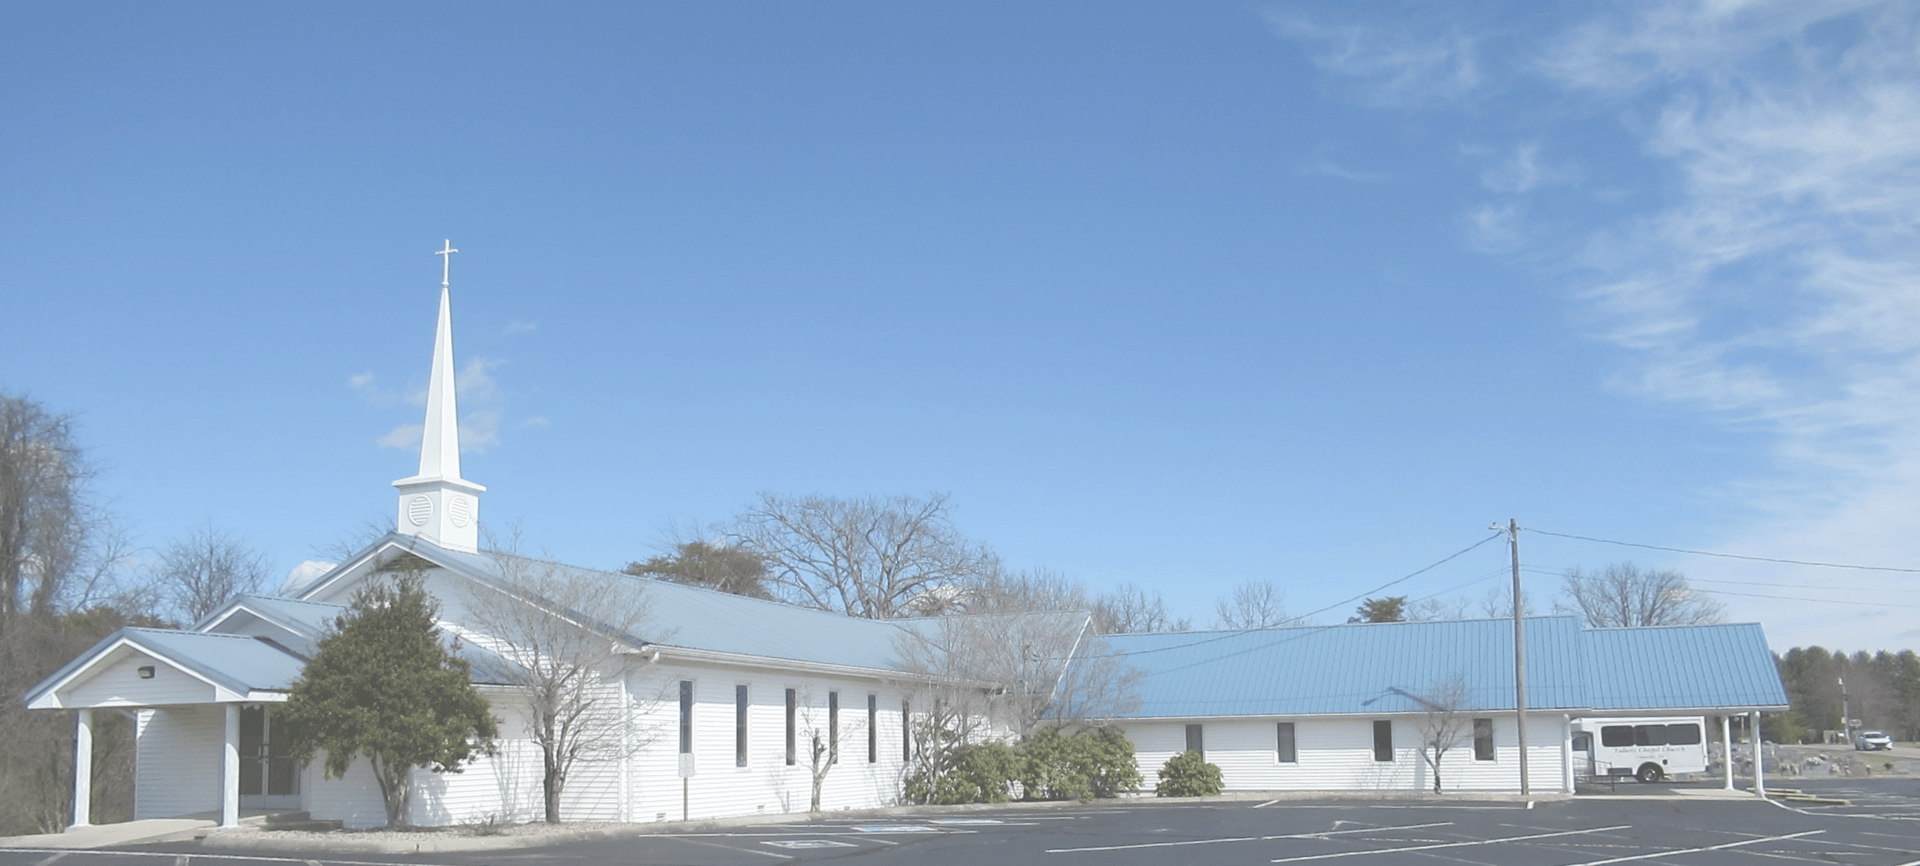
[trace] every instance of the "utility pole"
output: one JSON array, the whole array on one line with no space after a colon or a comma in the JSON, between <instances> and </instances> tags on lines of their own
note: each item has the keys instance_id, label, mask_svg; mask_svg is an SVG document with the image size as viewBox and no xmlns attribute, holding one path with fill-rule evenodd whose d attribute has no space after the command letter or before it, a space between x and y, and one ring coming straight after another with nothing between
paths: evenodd
<instances>
[{"instance_id":1,"label":"utility pole","mask_svg":"<svg viewBox=\"0 0 1920 866\"><path fill-rule=\"evenodd\" d=\"M1508 532L1511 556L1516 711L1519 758L1520 793L1524 796L1530 793L1528 773L1527 705L1523 613L1517 520L1511 520L1506 528L1494 523L1493 529Z\"/></svg>"}]
</instances>

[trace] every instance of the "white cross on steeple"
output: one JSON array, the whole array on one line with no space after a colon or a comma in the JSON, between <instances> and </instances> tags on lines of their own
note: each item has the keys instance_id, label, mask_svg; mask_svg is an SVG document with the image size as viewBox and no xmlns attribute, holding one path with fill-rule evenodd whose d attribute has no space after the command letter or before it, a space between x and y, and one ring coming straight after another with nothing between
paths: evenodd
<instances>
[{"instance_id":1,"label":"white cross on steeple","mask_svg":"<svg viewBox=\"0 0 1920 866\"><path fill-rule=\"evenodd\" d=\"M443 289L449 288L450 266L450 262L451 254L459 251L451 247L450 239L444 241L444 249L434 254L443 256Z\"/></svg>"}]
</instances>

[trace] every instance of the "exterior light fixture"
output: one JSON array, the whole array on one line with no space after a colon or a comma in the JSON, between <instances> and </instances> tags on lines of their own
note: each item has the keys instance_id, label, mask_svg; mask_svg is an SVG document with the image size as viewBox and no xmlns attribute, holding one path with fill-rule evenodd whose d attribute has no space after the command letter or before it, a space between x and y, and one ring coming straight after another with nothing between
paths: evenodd
<instances>
[{"instance_id":1,"label":"exterior light fixture","mask_svg":"<svg viewBox=\"0 0 1920 866\"><path fill-rule=\"evenodd\" d=\"M138 677L142 679L151 679L155 677L155 666L141 666L137 668Z\"/></svg>"}]
</instances>

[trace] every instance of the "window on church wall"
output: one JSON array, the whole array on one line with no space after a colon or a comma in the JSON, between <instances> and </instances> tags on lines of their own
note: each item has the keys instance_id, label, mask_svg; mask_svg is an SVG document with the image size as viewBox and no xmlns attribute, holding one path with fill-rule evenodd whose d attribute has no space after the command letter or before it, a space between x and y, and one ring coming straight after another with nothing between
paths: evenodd
<instances>
[{"instance_id":1,"label":"window on church wall","mask_svg":"<svg viewBox=\"0 0 1920 866\"><path fill-rule=\"evenodd\" d=\"M867 698L867 759L869 763L878 763L878 752L877 695L869 694Z\"/></svg>"},{"instance_id":2,"label":"window on church wall","mask_svg":"<svg viewBox=\"0 0 1920 866\"><path fill-rule=\"evenodd\" d=\"M679 719L680 723L679 740L679 754L691 754L693 741L693 681L683 680L679 682Z\"/></svg>"},{"instance_id":3,"label":"window on church wall","mask_svg":"<svg viewBox=\"0 0 1920 866\"><path fill-rule=\"evenodd\" d=\"M1373 725L1373 746L1374 760L1378 762L1394 762L1394 750L1392 724L1392 720L1374 720Z\"/></svg>"},{"instance_id":4,"label":"window on church wall","mask_svg":"<svg viewBox=\"0 0 1920 866\"><path fill-rule=\"evenodd\" d=\"M747 685L736 685L736 767L748 767L748 737L749 691Z\"/></svg>"},{"instance_id":5,"label":"window on church wall","mask_svg":"<svg viewBox=\"0 0 1920 866\"><path fill-rule=\"evenodd\" d=\"M1204 759L1204 748L1203 725L1198 723L1185 725L1186 751L1196 753Z\"/></svg>"},{"instance_id":6,"label":"window on church wall","mask_svg":"<svg viewBox=\"0 0 1920 866\"><path fill-rule=\"evenodd\" d=\"M1495 751L1493 739L1493 720L1489 718L1474 718L1473 723L1473 744L1475 761L1495 761Z\"/></svg>"},{"instance_id":7,"label":"window on church wall","mask_svg":"<svg viewBox=\"0 0 1920 866\"><path fill-rule=\"evenodd\" d=\"M1279 763L1297 763L1297 749L1295 723L1291 722L1277 722L1276 727L1276 758Z\"/></svg>"},{"instance_id":8,"label":"window on church wall","mask_svg":"<svg viewBox=\"0 0 1920 866\"><path fill-rule=\"evenodd\" d=\"M797 690L793 688L786 688L785 693L785 764L791 767L797 763Z\"/></svg>"},{"instance_id":9,"label":"window on church wall","mask_svg":"<svg viewBox=\"0 0 1920 866\"><path fill-rule=\"evenodd\" d=\"M901 705L902 760L903 764L912 760L912 754L911 708L910 701L903 699Z\"/></svg>"}]
</instances>

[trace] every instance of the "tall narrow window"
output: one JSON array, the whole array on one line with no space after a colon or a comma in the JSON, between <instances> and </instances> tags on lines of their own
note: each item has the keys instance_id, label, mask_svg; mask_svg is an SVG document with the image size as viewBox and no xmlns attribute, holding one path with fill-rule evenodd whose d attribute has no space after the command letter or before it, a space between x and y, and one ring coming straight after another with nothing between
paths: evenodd
<instances>
[{"instance_id":1,"label":"tall narrow window","mask_svg":"<svg viewBox=\"0 0 1920 866\"><path fill-rule=\"evenodd\" d=\"M1480 761L1495 761L1495 751L1493 739L1493 720L1489 718L1474 718L1473 723L1473 744L1475 760Z\"/></svg>"},{"instance_id":2,"label":"tall narrow window","mask_svg":"<svg viewBox=\"0 0 1920 866\"><path fill-rule=\"evenodd\" d=\"M902 760L903 764L911 761L912 755L911 706L908 700L903 699L901 705Z\"/></svg>"},{"instance_id":3,"label":"tall narrow window","mask_svg":"<svg viewBox=\"0 0 1920 866\"><path fill-rule=\"evenodd\" d=\"M1276 727L1276 758L1279 763L1297 763L1297 753L1295 729L1295 722L1277 722Z\"/></svg>"},{"instance_id":4,"label":"tall narrow window","mask_svg":"<svg viewBox=\"0 0 1920 866\"><path fill-rule=\"evenodd\" d=\"M1187 724L1185 728L1186 750L1201 755L1204 760L1203 724L1199 724Z\"/></svg>"},{"instance_id":5,"label":"tall narrow window","mask_svg":"<svg viewBox=\"0 0 1920 866\"><path fill-rule=\"evenodd\" d=\"M867 759L869 763L878 763L878 752L877 695L869 694L867 698Z\"/></svg>"},{"instance_id":6,"label":"tall narrow window","mask_svg":"<svg viewBox=\"0 0 1920 866\"><path fill-rule=\"evenodd\" d=\"M679 684L679 706L680 712L679 753L684 754L692 753L693 719L693 681L681 680Z\"/></svg>"},{"instance_id":7,"label":"tall narrow window","mask_svg":"<svg viewBox=\"0 0 1920 866\"><path fill-rule=\"evenodd\" d=\"M830 691L828 697L829 716L828 720L829 734L829 764L837 764L839 760L839 712L840 708L839 695L838 691Z\"/></svg>"},{"instance_id":8,"label":"tall narrow window","mask_svg":"<svg viewBox=\"0 0 1920 866\"><path fill-rule=\"evenodd\" d=\"M1391 720L1374 720L1373 725L1373 742L1374 760L1378 762L1390 762L1394 760L1394 751L1392 725Z\"/></svg>"},{"instance_id":9,"label":"tall narrow window","mask_svg":"<svg viewBox=\"0 0 1920 866\"><path fill-rule=\"evenodd\" d=\"M747 685L736 685L736 766L743 767L748 766L748 730L749 694Z\"/></svg>"},{"instance_id":10,"label":"tall narrow window","mask_svg":"<svg viewBox=\"0 0 1920 866\"><path fill-rule=\"evenodd\" d=\"M797 690L788 687L785 691L785 764L791 766L797 764Z\"/></svg>"}]
</instances>

